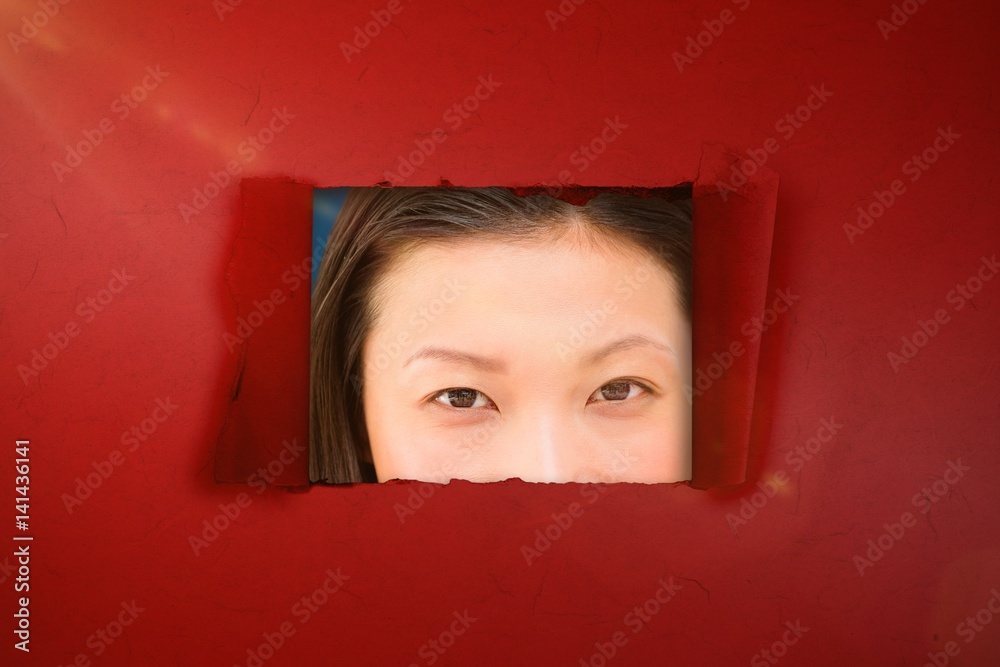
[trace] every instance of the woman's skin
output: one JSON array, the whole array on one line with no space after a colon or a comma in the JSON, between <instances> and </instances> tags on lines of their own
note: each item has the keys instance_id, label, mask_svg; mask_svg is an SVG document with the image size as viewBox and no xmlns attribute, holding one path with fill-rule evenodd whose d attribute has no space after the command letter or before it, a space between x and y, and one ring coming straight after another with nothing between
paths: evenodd
<instances>
[{"instance_id":1,"label":"woman's skin","mask_svg":"<svg viewBox=\"0 0 1000 667\"><path fill-rule=\"evenodd\" d=\"M691 384L691 327L677 300L675 283L668 270L646 251L622 242L613 243L581 221L545 238L517 241L474 238L422 244L401 254L374 290L376 317L363 351L363 399L372 457L380 481L397 478L441 482L454 478L483 482L515 478L536 482L674 482L691 478L691 406L684 388Z\"/></svg>"}]
</instances>

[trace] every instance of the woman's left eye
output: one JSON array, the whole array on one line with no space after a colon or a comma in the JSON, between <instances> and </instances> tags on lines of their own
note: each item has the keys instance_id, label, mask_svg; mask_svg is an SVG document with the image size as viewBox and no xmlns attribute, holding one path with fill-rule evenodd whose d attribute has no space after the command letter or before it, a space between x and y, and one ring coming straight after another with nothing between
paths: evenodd
<instances>
[{"instance_id":1,"label":"woman's left eye","mask_svg":"<svg viewBox=\"0 0 1000 667\"><path fill-rule=\"evenodd\" d=\"M452 388L440 392L434 398L435 401L449 407L463 409L482 408L495 407L492 401L483 393L477 390L469 388Z\"/></svg>"},{"instance_id":2,"label":"woman's left eye","mask_svg":"<svg viewBox=\"0 0 1000 667\"><path fill-rule=\"evenodd\" d=\"M599 402L603 401L614 402L622 401L635 398L639 396L643 393L649 393L648 388L637 382L630 380L615 380L604 385L595 391L588 399L588 403Z\"/></svg>"}]
</instances>

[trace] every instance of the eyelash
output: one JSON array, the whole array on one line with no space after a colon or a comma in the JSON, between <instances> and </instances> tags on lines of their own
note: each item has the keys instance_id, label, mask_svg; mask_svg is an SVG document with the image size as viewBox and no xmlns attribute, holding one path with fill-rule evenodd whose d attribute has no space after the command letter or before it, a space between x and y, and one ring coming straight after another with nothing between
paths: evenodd
<instances>
[{"instance_id":1,"label":"eyelash","mask_svg":"<svg viewBox=\"0 0 1000 667\"><path fill-rule=\"evenodd\" d=\"M454 410L468 410L488 408L496 409L496 404L484 393L478 390L467 387L454 387L437 392L429 397L429 402L436 403ZM606 387L616 384L625 383L637 387L647 394L656 396L656 392L646 384L633 378L618 378L603 384L588 397L587 404L604 402L609 403L620 403L639 398L639 396L628 396L623 399L601 399L591 400L592 397ZM472 406L464 407L457 407L449 404L449 398L441 399L452 392L474 392L475 396ZM474 406L481 397L489 404L485 406ZM631 394L631 388L628 393Z\"/></svg>"}]
</instances>

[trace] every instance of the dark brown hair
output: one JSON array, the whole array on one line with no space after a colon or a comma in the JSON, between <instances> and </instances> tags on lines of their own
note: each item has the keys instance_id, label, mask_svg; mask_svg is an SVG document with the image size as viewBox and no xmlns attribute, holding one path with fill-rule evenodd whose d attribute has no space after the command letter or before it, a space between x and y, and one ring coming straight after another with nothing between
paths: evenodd
<instances>
[{"instance_id":1,"label":"dark brown hair","mask_svg":"<svg viewBox=\"0 0 1000 667\"><path fill-rule=\"evenodd\" d=\"M679 304L690 322L692 293L692 217L690 200L671 201L658 197L641 197L607 192L594 197L580 207L544 194L519 196L507 188L400 187L396 188L354 188L348 193L336 219L319 270L313 294L311 345L310 480L334 483L377 481L371 465L366 463L368 444L361 389L363 345L375 316L371 295L380 277L401 250L424 241L440 242L473 235L509 240L534 239L582 223L610 242L631 250L638 248L659 258L676 281Z\"/></svg>"}]
</instances>

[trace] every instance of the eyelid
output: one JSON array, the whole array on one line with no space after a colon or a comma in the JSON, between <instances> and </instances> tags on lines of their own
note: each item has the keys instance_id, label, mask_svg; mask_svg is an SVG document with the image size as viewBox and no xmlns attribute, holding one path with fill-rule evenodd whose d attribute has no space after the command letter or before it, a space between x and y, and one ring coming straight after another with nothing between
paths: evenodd
<instances>
[{"instance_id":1,"label":"eyelid","mask_svg":"<svg viewBox=\"0 0 1000 667\"><path fill-rule=\"evenodd\" d=\"M610 382L625 381L630 382L637 385L647 392L652 395L658 395L661 393L659 388L656 387L653 383L632 377L621 377L604 384L609 384Z\"/></svg>"},{"instance_id":2,"label":"eyelid","mask_svg":"<svg viewBox=\"0 0 1000 667\"><path fill-rule=\"evenodd\" d=\"M651 395L656 395L658 392L648 383L633 379L628 380L632 382L639 386L645 391Z\"/></svg>"}]
</instances>

